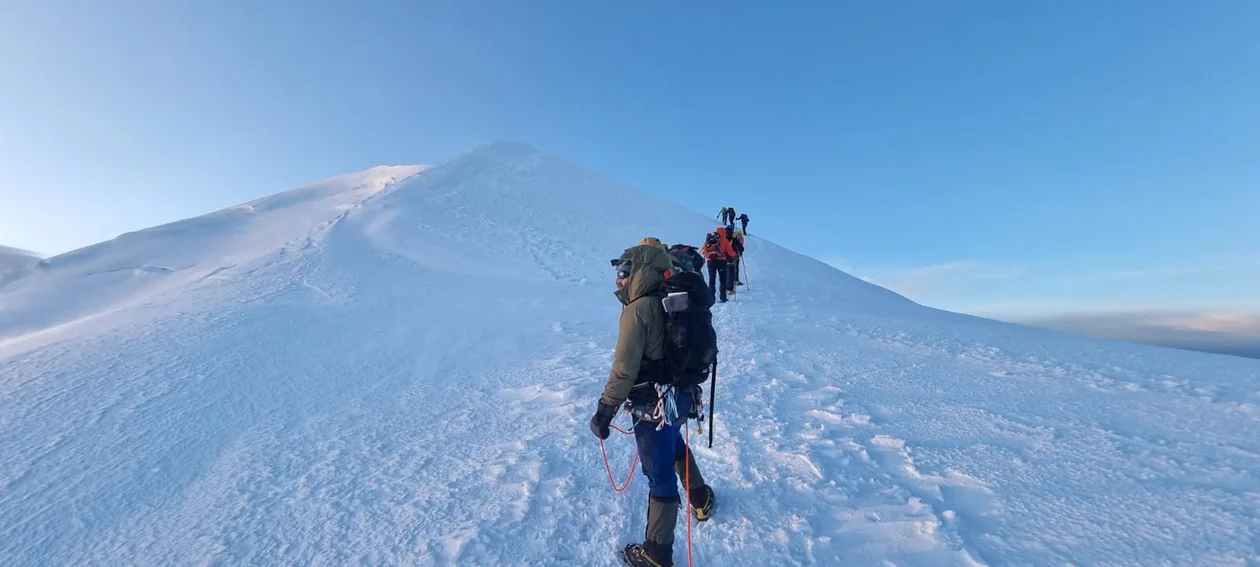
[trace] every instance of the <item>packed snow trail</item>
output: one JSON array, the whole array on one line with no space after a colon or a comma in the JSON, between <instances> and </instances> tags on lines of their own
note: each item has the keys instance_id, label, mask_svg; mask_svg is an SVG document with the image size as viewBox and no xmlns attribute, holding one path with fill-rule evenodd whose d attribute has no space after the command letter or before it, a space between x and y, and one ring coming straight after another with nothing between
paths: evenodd
<instances>
[{"instance_id":1,"label":"packed snow trail","mask_svg":"<svg viewBox=\"0 0 1260 567\"><path fill-rule=\"evenodd\" d=\"M609 370L619 310L607 261L646 235L696 244L715 223L526 147L496 144L408 177L349 176L316 192L292 192L223 223L192 219L174 227L198 247L161 246L168 236L125 239L90 248L91 270L77 263L84 251L41 263L0 285L0 565L224 564L309 565L616 565L619 547L642 538L648 494L641 477L622 495L610 489L598 443L586 426ZM695 565L1242 565L1259 562L1260 522L1260 361L1093 340L931 310L750 235L745 269L751 285L714 310L721 348L714 449L693 438L696 458L720 501L714 520L694 527ZM634 443L614 435L607 450L618 475L632 459ZM267 244L223 256L264 226ZM97 288L101 294L62 304L64 290ZM98 272L95 267L170 267L167 271Z\"/></svg>"}]
</instances>

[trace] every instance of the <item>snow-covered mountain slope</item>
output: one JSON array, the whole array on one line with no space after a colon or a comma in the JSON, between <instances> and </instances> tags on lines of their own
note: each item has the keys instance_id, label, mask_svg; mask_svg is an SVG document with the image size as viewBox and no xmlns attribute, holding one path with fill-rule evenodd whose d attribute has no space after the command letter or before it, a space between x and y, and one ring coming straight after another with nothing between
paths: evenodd
<instances>
[{"instance_id":1,"label":"snow-covered mountain slope","mask_svg":"<svg viewBox=\"0 0 1260 567\"><path fill-rule=\"evenodd\" d=\"M39 257L34 253L19 249L5 246L0 246L0 275L10 270L26 266L35 263L39 261Z\"/></svg>"},{"instance_id":2,"label":"snow-covered mountain slope","mask_svg":"<svg viewBox=\"0 0 1260 567\"><path fill-rule=\"evenodd\" d=\"M424 166L376 167L356 174L345 175L210 214L122 235L116 239L48 259L39 265L0 278L0 345L13 336L39 329L61 330L98 319L102 315L125 309L160 306L166 294L179 294L205 280L228 280L255 267L259 259L279 252L301 250L309 234L389 185L424 170Z\"/></svg>"},{"instance_id":3,"label":"snow-covered mountain slope","mask_svg":"<svg viewBox=\"0 0 1260 567\"><path fill-rule=\"evenodd\" d=\"M642 537L647 484L640 477L626 494L614 494L587 422L608 371L618 312L607 261L646 235L698 244L714 222L524 146L496 143L427 170L374 171L129 236L64 256L0 289L0 565L167 564L615 565L614 549ZM694 529L696 565L1244 565L1260 561L1260 362L1088 339L931 310L754 236L749 238L745 289L715 312L721 351L715 447L695 451L721 502L716 519ZM608 443L615 475L626 474L634 444L618 437Z\"/></svg>"}]
</instances>

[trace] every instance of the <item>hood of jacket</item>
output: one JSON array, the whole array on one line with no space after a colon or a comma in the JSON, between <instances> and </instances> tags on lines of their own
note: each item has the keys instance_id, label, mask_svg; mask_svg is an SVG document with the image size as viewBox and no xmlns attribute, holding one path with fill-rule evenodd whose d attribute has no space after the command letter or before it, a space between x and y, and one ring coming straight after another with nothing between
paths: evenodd
<instances>
[{"instance_id":1,"label":"hood of jacket","mask_svg":"<svg viewBox=\"0 0 1260 567\"><path fill-rule=\"evenodd\" d=\"M629 262L629 275L624 286L614 294L623 305L627 305L640 298L658 291L661 285L666 280L665 273L673 267L669 254L661 248L651 245L640 245L626 249L620 259L622 263Z\"/></svg>"},{"instance_id":2,"label":"hood of jacket","mask_svg":"<svg viewBox=\"0 0 1260 567\"><path fill-rule=\"evenodd\" d=\"M664 250L668 251L668 247L657 238L653 237L644 237L639 243L639 245L649 245L658 247Z\"/></svg>"}]
</instances>

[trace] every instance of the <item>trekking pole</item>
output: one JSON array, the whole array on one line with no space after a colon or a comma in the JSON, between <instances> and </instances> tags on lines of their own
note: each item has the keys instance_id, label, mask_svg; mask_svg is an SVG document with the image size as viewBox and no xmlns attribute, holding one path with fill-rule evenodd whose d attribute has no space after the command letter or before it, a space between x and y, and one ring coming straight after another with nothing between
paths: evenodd
<instances>
[{"instance_id":1,"label":"trekking pole","mask_svg":"<svg viewBox=\"0 0 1260 567\"><path fill-rule=\"evenodd\" d=\"M709 423L708 446L711 449L713 445L713 419L715 399L715 394L717 371L717 361L715 356L711 371L710 393L709 418Z\"/></svg>"}]
</instances>

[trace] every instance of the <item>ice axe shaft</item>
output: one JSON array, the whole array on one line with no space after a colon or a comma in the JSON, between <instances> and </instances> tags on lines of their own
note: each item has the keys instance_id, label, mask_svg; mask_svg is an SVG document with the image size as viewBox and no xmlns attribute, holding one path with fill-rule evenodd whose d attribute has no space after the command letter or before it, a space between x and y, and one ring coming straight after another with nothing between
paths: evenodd
<instances>
[{"instance_id":1,"label":"ice axe shaft","mask_svg":"<svg viewBox=\"0 0 1260 567\"><path fill-rule=\"evenodd\" d=\"M711 449L713 445L713 419L715 408L715 394L717 371L717 361L715 357L711 370L710 395L709 416L708 447Z\"/></svg>"}]
</instances>

